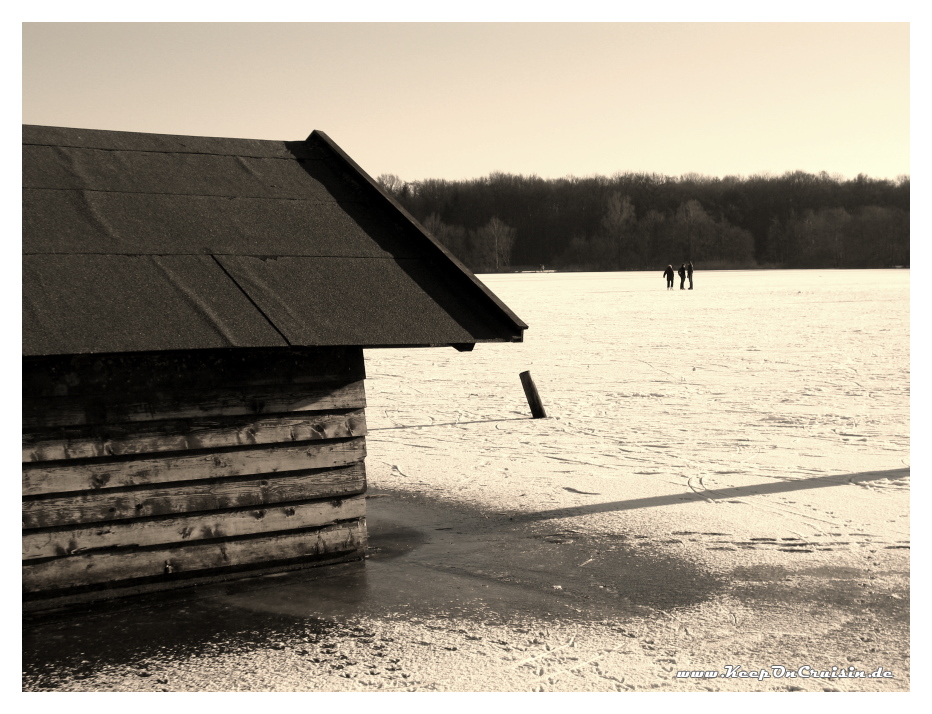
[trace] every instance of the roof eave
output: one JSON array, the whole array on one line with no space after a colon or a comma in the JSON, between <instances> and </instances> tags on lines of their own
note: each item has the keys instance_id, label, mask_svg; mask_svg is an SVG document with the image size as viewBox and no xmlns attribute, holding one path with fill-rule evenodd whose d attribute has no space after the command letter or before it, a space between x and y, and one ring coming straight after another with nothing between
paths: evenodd
<instances>
[{"instance_id":1,"label":"roof eave","mask_svg":"<svg viewBox=\"0 0 932 714\"><path fill-rule=\"evenodd\" d=\"M428 232L417 220L373 179L324 132L319 130L314 130L307 139L307 143L318 143L324 146L342 163L369 187L370 191L374 193L405 221L411 225L430 248L439 253L438 258L453 264L463 276L468 280L502 317L506 324L514 330L509 341L516 342L523 342L523 331L529 327L514 313L491 291L454 255ZM507 341L505 340L487 340L491 341Z\"/></svg>"}]
</instances>

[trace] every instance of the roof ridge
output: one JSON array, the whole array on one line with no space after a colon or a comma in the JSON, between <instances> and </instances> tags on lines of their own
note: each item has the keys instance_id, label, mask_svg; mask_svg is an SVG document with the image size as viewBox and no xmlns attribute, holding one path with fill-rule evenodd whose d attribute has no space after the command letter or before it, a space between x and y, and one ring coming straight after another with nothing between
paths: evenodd
<instances>
[{"instance_id":1,"label":"roof ridge","mask_svg":"<svg viewBox=\"0 0 932 714\"><path fill-rule=\"evenodd\" d=\"M130 153L171 154L184 154L204 156L224 156L289 161L295 160L295 155L281 156L271 156L254 154L224 153L178 149L179 150L158 150L130 148L115 148L91 146L76 144L25 142L21 145L29 146L58 147L84 149L90 151L123 152ZM306 161L318 161L323 160L310 157L302 157L297 160ZM283 141L260 140L283 144L291 142Z\"/></svg>"}]
</instances>

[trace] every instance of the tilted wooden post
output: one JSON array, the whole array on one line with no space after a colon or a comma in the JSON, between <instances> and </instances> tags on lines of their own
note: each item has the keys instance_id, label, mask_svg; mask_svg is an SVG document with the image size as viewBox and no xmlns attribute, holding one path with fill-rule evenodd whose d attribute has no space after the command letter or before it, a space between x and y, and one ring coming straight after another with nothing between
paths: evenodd
<instances>
[{"instance_id":1,"label":"tilted wooden post","mask_svg":"<svg viewBox=\"0 0 932 714\"><path fill-rule=\"evenodd\" d=\"M529 371L526 371L519 374L533 418L546 418L547 415Z\"/></svg>"}]
</instances>

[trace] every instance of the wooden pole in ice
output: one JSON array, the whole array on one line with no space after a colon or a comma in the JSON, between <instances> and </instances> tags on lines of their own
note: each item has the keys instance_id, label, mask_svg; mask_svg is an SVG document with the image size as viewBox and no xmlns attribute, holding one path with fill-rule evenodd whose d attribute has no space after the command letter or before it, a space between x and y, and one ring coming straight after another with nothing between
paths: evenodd
<instances>
[{"instance_id":1,"label":"wooden pole in ice","mask_svg":"<svg viewBox=\"0 0 932 714\"><path fill-rule=\"evenodd\" d=\"M533 418L545 418L547 416L535 385L528 370L519 374Z\"/></svg>"}]
</instances>

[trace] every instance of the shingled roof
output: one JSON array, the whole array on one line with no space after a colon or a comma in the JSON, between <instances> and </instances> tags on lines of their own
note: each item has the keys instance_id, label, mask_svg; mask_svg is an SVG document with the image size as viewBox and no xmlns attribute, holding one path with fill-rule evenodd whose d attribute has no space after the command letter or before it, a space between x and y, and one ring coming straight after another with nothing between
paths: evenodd
<instances>
[{"instance_id":1,"label":"shingled roof","mask_svg":"<svg viewBox=\"0 0 932 714\"><path fill-rule=\"evenodd\" d=\"M316 130L304 141L269 141L131 133L23 125L23 355L138 352L236 347L453 345L463 349L477 342L520 341L527 326L324 134Z\"/></svg>"}]
</instances>

